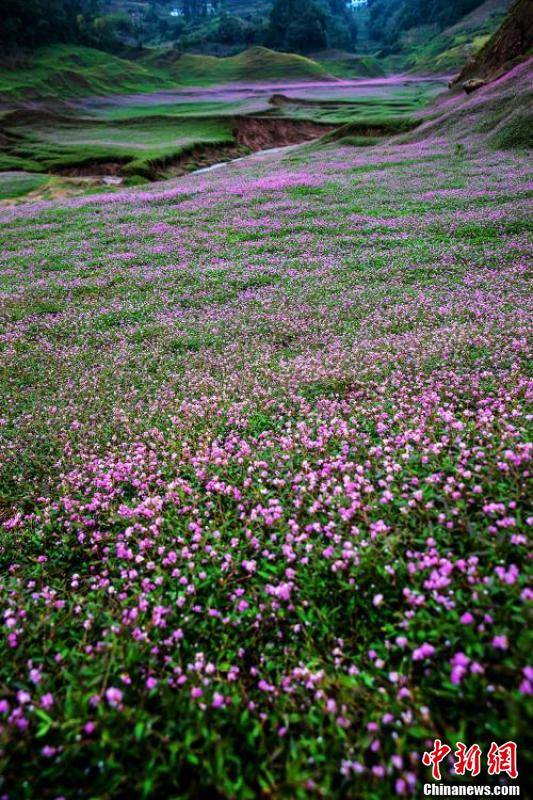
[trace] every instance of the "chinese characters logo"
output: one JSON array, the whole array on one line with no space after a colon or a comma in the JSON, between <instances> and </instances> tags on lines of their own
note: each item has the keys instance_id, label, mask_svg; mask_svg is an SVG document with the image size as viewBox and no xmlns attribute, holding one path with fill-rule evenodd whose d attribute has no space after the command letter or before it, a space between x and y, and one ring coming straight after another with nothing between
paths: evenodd
<instances>
[{"instance_id":1,"label":"chinese characters logo","mask_svg":"<svg viewBox=\"0 0 533 800\"><path fill-rule=\"evenodd\" d=\"M509 741L501 745L493 742L487 754L486 762L488 774L492 776L506 773L510 778L514 779L518 778L517 759L517 746L515 742ZM454 769L456 775L465 775L469 774L473 777L479 776L481 770L482 751L478 744L474 744L468 747L462 742L457 742L454 754ZM436 780L441 780L441 774L440 763L452 753L452 748L442 743L440 739L435 739L433 750L424 752L422 759L423 764L432 769L432 777Z\"/></svg>"}]
</instances>

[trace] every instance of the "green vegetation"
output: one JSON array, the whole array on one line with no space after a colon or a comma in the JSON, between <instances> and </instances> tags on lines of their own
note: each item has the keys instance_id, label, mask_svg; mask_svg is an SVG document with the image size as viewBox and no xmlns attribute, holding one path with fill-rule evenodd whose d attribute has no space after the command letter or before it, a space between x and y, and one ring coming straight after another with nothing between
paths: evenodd
<instances>
[{"instance_id":1,"label":"green vegetation","mask_svg":"<svg viewBox=\"0 0 533 800\"><path fill-rule=\"evenodd\" d=\"M484 754L482 781L489 783L485 760L492 742L525 741L531 726L527 697L533 690L528 614L528 392L530 293L525 274L530 212L530 166L524 154L486 150L479 137L456 149L444 131L428 139L359 150L336 146L266 156L227 170L103 198L25 205L2 213L2 411L0 445L0 601L5 612L0 640L0 770L3 794L20 800L153 798L263 800L391 800L420 796L430 774L421 759L437 734L447 745L478 742ZM442 764L448 786L462 781Z\"/></svg>"},{"instance_id":2,"label":"green vegetation","mask_svg":"<svg viewBox=\"0 0 533 800\"><path fill-rule=\"evenodd\" d=\"M15 164L18 168L42 171L60 171L65 168L90 167L96 164L109 163L120 164L122 173L128 175L152 176L165 165L200 145L228 145L234 142L230 118L196 118L191 117L178 119L170 117L152 117L110 122L87 118L72 119L52 114L22 114L14 112L14 124L7 126L10 137L9 147L0 152L0 169L12 169Z\"/></svg>"},{"instance_id":3,"label":"green vegetation","mask_svg":"<svg viewBox=\"0 0 533 800\"><path fill-rule=\"evenodd\" d=\"M48 177L43 175L20 172L0 172L0 200L21 197L40 188L47 183Z\"/></svg>"},{"instance_id":4,"label":"green vegetation","mask_svg":"<svg viewBox=\"0 0 533 800\"><path fill-rule=\"evenodd\" d=\"M450 28L413 46L407 57L407 65L411 69L423 72L451 72L460 70L471 57L481 50L501 23L505 15L505 1L499 9L492 10L493 2L487 10L488 14L482 14L480 9L477 15L471 15Z\"/></svg>"},{"instance_id":5,"label":"green vegetation","mask_svg":"<svg viewBox=\"0 0 533 800\"><path fill-rule=\"evenodd\" d=\"M142 104L140 96L123 100L117 105L88 106L73 114L45 111L15 111L4 114L1 124L0 170L94 175L103 169L112 174L153 178L175 174L175 164L182 171L240 155L245 152L236 137L237 116L246 112L246 100L223 90L219 93L209 93L210 100L204 103ZM414 116L442 86L439 81L393 85L366 95L355 94L333 100L307 99L304 86L298 90L302 94L279 105L270 105L267 92L259 104L260 116L304 123L309 122L342 127L339 134L342 138L384 136L411 128Z\"/></svg>"},{"instance_id":6,"label":"green vegetation","mask_svg":"<svg viewBox=\"0 0 533 800\"><path fill-rule=\"evenodd\" d=\"M357 38L357 30L354 14L344 0L274 0L270 13L266 39L268 45L277 49L300 52L310 52L317 49L328 47L353 48Z\"/></svg>"},{"instance_id":7,"label":"green vegetation","mask_svg":"<svg viewBox=\"0 0 533 800\"><path fill-rule=\"evenodd\" d=\"M417 28L421 25L428 26L434 25L438 31L454 24L482 4L483 0L447 0L447 2L434 2L434 0L369 0L370 20L370 28L374 39L389 47L397 47L401 42L401 37L407 32Z\"/></svg>"},{"instance_id":8,"label":"green vegetation","mask_svg":"<svg viewBox=\"0 0 533 800\"><path fill-rule=\"evenodd\" d=\"M487 0L483 7L440 34L417 42L416 37L403 53L380 61L370 53L359 55L336 49L319 50L315 59L256 46L228 57L183 53L173 48L142 49L125 58L78 44L53 44L16 58L0 75L0 101L7 106L0 119L0 170L89 176L106 169L135 180L160 177L214 162L219 147L221 160L242 154L235 139L235 117L242 114L260 114L301 122L313 122L339 127L339 131L325 138L359 146L371 143L378 137L407 130L414 126L417 114L442 87L440 80L415 82L394 81L374 91L335 91L335 79L378 75L384 63L421 70L451 71L466 54L483 45L498 17L487 13L492 0ZM262 92L240 93L236 90L192 94L192 88L237 83L292 81L325 81L332 80L332 90L310 94L305 87L297 90L297 96L282 97L280 103L271 104L268 86ZM528 122L522 118L493 126L493 146L501 148L526 146L529 140ZM9 109L31 101L77 101L76 112L59 105L52 111L13 112ZM272 12L278 26L295 14L296 5L278 2ZM7 180L3 197L23 197L28 192ZM84 101L87 97L112 97L118 93L128 96L115 103ZM79 186L67 187L78 192Z\"/></svg>"},{"instance_id":9,"label":"green vegetation","mask_svg":"<svg viewBox=\"0 0 533 800\"><path fill-rule=\"evenodd\" d=\"M177 51L154 52L141 62L151 68L159 69L181 85L199 85L220 84L241 81L277 80L294 78L301 79L326 79L330 77L324 67L313 60L291 53L276 52L263 47L253 47L235 56L223 58L202 55L182 54Z\"/></svg>"},{"instance_id":10,"label":"green vegetation","mask_svg":"<svg viewBox=\"0 0 533 800\"><path fill-rule=\"evenodd\" d=\"M5 68L0 71L0 103L13 103L30 100L45 99L66 100L70 98L123 93L140 93L174 88L181 86L211 85L230 82L289 79L329 79L325 66L299 55L279 53L260 47L255 47L233 57L224 58L180 53L176 51L154 51L135 61L122 58L83 46L67 45L52 45L37 50L11 69Z\"/></svg>"},{"instance_id":11,"label":"green vegetation","mask_svg":"<svg viewBox=\"0 0 533 800\"><path fill-rule=\"evenodd\" d=\"M325 54L324 56L318 55L317 59L331 75L341 78L349 79L356 77L374 77L381 76L385 74L383 67L378 59L370 54L358 55L333 51L331 56Z\"/></svg>"},{"instance_id":12,"label":"green vegetation","mask_svg":"<svg viewBox=\"0 0 533 800\"><path fill-rule=\"evenodd\" d=\"M145 92L173 87L174 82L161 71L151 69L146 65L123 59L102 51L83 46L59 44L40 48L16 63L12 68L0 69L0 102L12 104L23 101L49 99L66 100L77 97L132 92Z\"/></svg>"},{"instance_id":13,"label":"green vegetation","mask_svg":"<svg viewBox=\"0 0 533 800\"><path fill-rule=\"evenodd\" d=\"M110 42L109 18L100 15L100 0L2 0L2 24L0 28L0 47L35 47L40 45L58 42L104 44Z\"/></svg>"},{"instance_id":14,"label":"green vegetation","mask_svg":"<svg viewBox=\"0 0 533 800\"><path fill-rule=\"evenodd\" d=\"M412 126L414 118L442 88L442 81L405 84L389 87L385 93L376 89L375 93L357 94L344 100L307 102L296 98L282 105L276 113L291 119L308 120L338 126L350 125L353 133L357 130L358 134L371 129L379 129L382 135L396 132Z\"/></svg>"},{"instance_id":15,"label":"green vegetation","mask_svg":"<svg viewBox=\"0 0 533 800\"><path fill-rule=\"evenodd\" d=\"M0 387L0 800L394 800L419 797L430 776L426 757L438 736L453 757L441 765L444 784L460 789L471 781L451 761L475 741L483 757L480 781L506 790L517 775L509 767L493 777L490 758L526 741L531 725L530 549L531 409L530 289L526 271L531 231L531 170L527 153L531 76L526 62L472 95L451 91L425 116L415 114L444 81L402 76L352 83L301 80L317 63L257 47L224 60L157 50L127 73L129 62L64 44L54 47L86 82L67 98L72 76L55 86L51 47L47 102L3 110L0 132L0 227ZM199 160L202 149L262 148L271 133L286 141L319 120L336 130L306 147L263 153L228 168L112 194L82 171L127 175L128 186L173 173L175 159ZM34 92L46 92L45 68L35 67ZM27 68L12 97L21 98L32 79ZM80 99L112 86L113 98ZM102 70L81 67L80 61L102 58ZM72 199L61 195L88 191L104 194ZM227 83L258 76L253 87ZM377 138L402 132L383 146Z\"/></svg>"},{"instance_id":16,"label":"green vegetation","mask_svg":"<svg viewBox=\"0 0 533 800\"><path fill-rule=\"evenodd\" d=\"M490 144L495 148L504 150L511 149L529 149L533 148L533 115L524 111L518 111L509 117L496 131L489 139Z\"/></svg>"},{"instance_id":17,"label":"green vegetation","mask_svg":"<svg viewBox=\"0 0 533 800\"><path fill-rule=\"evenodd\" d=\"M410 117L384 117L375 117L361 118L354 122L350 122L341 126L331 133L325 135L320 141L320 145L336 142L358 146L373 144L382 136L406 132L414 128L418 123Z\"/></svg>"},{"instance_id":18,"label":"green vegetation","mask_svg":"<svg viewBox=\"0 0 533 800\"><path fill-rule=\"evenodd\" d=\"M223 148L222 159L243 152L235 148L235 116L252 112L293 120L309 121L336 126L354 124L358 135L374 135L376 127L383 133L397 130L396 120L411 118L442 86L440 82L394 83L363 94L356 89L351 93L319 90L314 100L312 81L298 88L298 96L276 107L269 103L273 88L265 87L262 94L237 90L187 94L192 87L239 82L315 79L323 83L329 76L327 59L321 64L302 56L280 53L257 47L233 57L219 58L157 50L134 62L82 46L55 45L39 49L20 69L4 72L0 78L0 98L16 107L23 100L78 101L75 111L60 104L37 110L5 111L0 119L0 170L93 175L95 166L107 165L114 174L152 178L168 174L173 162L186 158L192 169L205 149ZM112 97L118 92L128 95L115 102L82 100L88 95ZM180 85L188 91L165 97L164 91L177 90Z\"/></svg>"}]
</instances>

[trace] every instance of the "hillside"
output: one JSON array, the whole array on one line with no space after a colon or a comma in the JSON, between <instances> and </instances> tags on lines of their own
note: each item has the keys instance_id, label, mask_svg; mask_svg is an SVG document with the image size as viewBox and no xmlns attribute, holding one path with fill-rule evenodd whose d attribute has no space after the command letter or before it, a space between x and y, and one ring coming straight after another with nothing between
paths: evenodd
<instances>
[{"instance_id":1,"label":"hillside","mask_svg":"<svg viewBox=\"0 0 533 800\"><path fill-rule=\"evenodd\" d=\"M502 797L526 785L533 688L531 650L532 281L531 121L533 62L520 1L463 77L476 86L448 85L447 77L398 74L352 81L334 79L316 62L255 48L230 59L209 59L158 49L133 62L66 44L40 52L1 80L2 98L20 105L0 112L0 286L0 800L415 800L434 785L460 796L480 788ZM176 178L186 168L260 148L259 152ZM287 149L272 147L315 136L325 122L328 136ZM517 745L519 773L503 760ZM440 748L442 782L431 777ZM107 178L131 184L98 185L98 170ZM324 53L336 66L345 55Z\"/></svg>"},{"instance_id":2,"label":"hillside","mask_svg":"<svg viewBox=\"0 0 533 800\"><path fill-rule=\"evenodd\" d=\"M0 73L0 103L30 102L37 100L64 100L91 95L106 95L124 92L146 92L173 87L173 81L160 70L155 70L134 61L130 61L93 48L73 45L49 45L15 60L4 60Z\"/></svg>"},{"instance_id":3,"label":"hillside","mask_svg":"<svg viewBox=\"0 0 533 800\"><path fill-rule=\"evenodd\" d=\"M429 135L444 136L460 145L466 151L480 142L498 149L533 148L533 117L531 110L533 99L533 92L531 80L533 68L533 58L518 65L498 79L479 88L475 93L467 95L462 91L456 91L440 97L434 106L425 115L430 118L406 138L410 139L425 140Z\"/></svg>"},{"instance_id":4,"label":"hillside","mask_svg":"<svg viewBox=\"0 0 533 800\"><path fill-rule=\"evenodd\" d=\"M481 50L466 64L454 83L460 84L466 80L473 79L491 80L507 71L531 54L533 46L533 3L528 0L517 0L512 7L503 24L487 42Z\"/></svg>"},{"instance_id":5,"label":"hillside","mask_svg":"<svg viewBox=\"0 0 533 800\"><path fill-rule=\"evenodd\" d=\"M340 50L331 49L324 51L319 51L311 54L312 59L322 64L326 71L330 74L340 78L349 79L357 77L375 77L384 75L385 71L384 67L378 58L369 53L356 54Z\"/></svg>"},{"instance_id":6,"label":"hillside","mask_svg":"<svg viewBox=\"0 0 533 800\"><path fill-rule=\"evenodd\" d=\"M331 77L324 66L302 56L279 53L260 47L251 48L235 56L226 58L179 53L175 51L147 51L142 57L135 60L124 59L92 48L70 45L54 45L40 49L33 54L5 63L0 71L0 103L9 103L56 99L65 100L78 97L155 91L176 87L247 81L274 80L293 78L301 80L327 80Z\"/></svg>"},{"instance_id":7,"label":"hillside","mask_svg":"<svg viewBox=\"0 0 533 800\"><path fill-rule=\"evenodd\" d=\"M496 30L500 27L513 0L486 0L453 25L436 34L430 31L420 30L419 42L407 47L407 67L422 72L458 72L468 60L480 51Z\"/></svg>"},{"instance_id":8,"label":"hillside","mask_svg":"<svg viewBox=\"0 0 533 800\"><path fill-rule=\"evenodd\" d=\"M526 269L531 247L530 159L522 152L489 149L480 135L457 147L449 128L427 129L421 139L361 148L333 142L324 147L258 155L217 170L134 190L0 209L2 277L0 468L0 601L5 612L0 639L0 771L6 796L29 798L277 798L418 798L431 774L421 757L436 735L453 746L459 734L487 754L492 742L526 742L531 726L526 710L533 685L527 624L530 562L527 544L531 463L529 417L531 291ZM462 131L484 122L475 94L465 100ZM512 92L512 71L489 86L494 104ZM459 786L459 778L443 763L447 782Z\"/></svg>"},{"instance_id":9,"label":"hillside","mask_svg":"<svg viewBox=\"0 0 533 800\"><path fill-rule=\"evenodd\" d=\"M199 55L171 51L156 52L144 58L143 63L161 69L178 83L185 85L204 85L220 83L287 79L292 78L305 80L322 79L330 79L329 75L325 67L310 59L299 55L276 52L263 47L253 47L234 56L217 58L213 56Z\"/></svg>"},{"instance_id":10,"label":"hillside","mask_svg":"<svg viewBox=\"0 0 533 800\"><path fill-rule=\"evenodd\" d=\"M170 90L73 100L60 103L22 104L21 108L4 111L0 120L0 170L48 173L61 179L62 186L65 176L88 181L89 188L98 183L159 179L240 156L249 149L264 149L308 141L347 123L354 123L362 143L369 144L370 138L414 127L416 114L446 86L442 79L404 78L397 80L385 78L355 81L307 81L291 78L285 81L250 82L197 87L176 85ZM10 177L3 185L4 196L12 186L14 200L22 195L21 186L31 187L31 181L17 182ZM168 74L172 68L167 62L151 68L152 72L166 68ZM68 189L78 193L80 187L69 181ZM52 188L58 188L54 178Z\"/></svg>"},{"instance_id":11,"label":"hillside","mask_svg":"<svg viewBox=\"0 0 533 800\"><path fill-rule=\"evenodd\" d=\"M237 14L246 18L248 16L260 15L266 17L271 9L273 0L225 0L225 7L229 13Z\"/></svg>"},{"instance_id":12,"label":"hillside","mask_svg":"<svg viewBox=\"0 0 533 800\"><path fill-rule=\"evenodd\" d=\"M533 86L531 80L533 65L531 51L533 44L533 6L528 0L519 0L513 4L500 27L475 57L464 68L451 84L451 91L438 97L433 107L428 109L423 116L430 117L410 137L424 139L430 131L443 134L467 147L481 140L497 149L533 148Z\"/></svg>"}]
</instances>

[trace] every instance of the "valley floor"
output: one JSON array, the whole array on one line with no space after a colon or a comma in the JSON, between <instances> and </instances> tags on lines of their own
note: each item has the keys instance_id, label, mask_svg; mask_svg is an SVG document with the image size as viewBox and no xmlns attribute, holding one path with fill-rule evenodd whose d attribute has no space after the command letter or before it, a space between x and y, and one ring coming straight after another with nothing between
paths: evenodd
<instances>
[{"instance_id":1,"label":"valley floor","mask_svg":"<svg viewBox=\"0 0 533 800\"><path fill-rule=\"evenodd\" d=\"M0 412L0 604L0 794L10 797L383 798L420 794L429 772L420 759L433 741L479 743L485 755L492 741L522 744L529 729L525 703L533 682L526 622L526 537L530 447L527 434L528 340L531 300L526 281L531 179L526 155L488 150L473 139L458 147L436 132L424 141L361 149L333 144L250 158L219 170L140 189L51 203L30 203L1 211L2 408Z\"/></svg>"},{"instance_id":2,"label":"valley floor","mask_svg":"<svg viewBox=\"0 0 533 800\"><path fill-rule=\"evenodd\" d=\"M41 197L99 191L105 178L116 177L130 185L185 173L208 164L226 161L250 151L306 141L324 135L333 128L356 122L362 135L383 134L413 126L416 114L437 94L445 89L449 77L441 75L432 77L397 75L386 78L329 81L319 80L284 80L213 85L206 87L187 87L65 100L12 101L0 109L0 203L19 203L28 195L33 199L36 185Z\"/></svg>"}]
</instances>

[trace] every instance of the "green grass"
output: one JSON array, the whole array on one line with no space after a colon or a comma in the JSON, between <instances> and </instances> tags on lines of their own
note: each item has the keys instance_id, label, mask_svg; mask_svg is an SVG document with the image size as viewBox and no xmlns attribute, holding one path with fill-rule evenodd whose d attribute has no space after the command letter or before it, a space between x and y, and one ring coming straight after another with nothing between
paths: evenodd
<instances>
[{"instance_id":1,"label":"green grass","mask_svg":"<svg viewBox=\"0 0 533 800\"><path fill-rule=\"evenodd\" d=\"M159 165L163 165L198 146L234 144L231 120L224 118L193 118L151 117L112 122L81 118L70 122L67 118L44 115L29 124L25 116L8 129L11 137L9 149L0 152L0 169L12 169L15 165L22 169L27 169L29 164L38 171L56 171L69 167L80 167L109 162L123 164L123 173L150 176Z\"/></svg>"},{"instance_id":2,"label":"green grass","mask_svg":"<svg viewBox=\"0 0 533 800\"><path fill-rule=\"evenodd\" d=\"M92 48L70 45L52 45L38 50L29 58L25 64L14 69L3 68L0 72L0 103L15 103L21 101L49 99L65 99L95 95L105 95L123 92L148 92L172 87L175 83L162 72L132 61L128 61Z\"/></svg>"},{"instance_id":3,"label":"green grass","mask_svg":"<svg viewBox=\"0 0 533 800\"><path fill-rule=\"evenodd\" d=\"M255 81L278 80L294 78L303 79L328 79L330 75L324 66L310 59L294 54L276 52L263 47L253 47L234 56L222 58L186 53L182 55L174 51L156 52L145 59L143 63L152 68L162 69L178 83L182 85L198 85L219 84L242 81Z\"/></svg>"},{"instance_id":4,"label":"green grass","mask_svg":"<svg viewBox=\"0 0 533 800\"><path fill-rule=\"evenodd\" d=\"M0 762L6 792L15 797L144 797L392 800L405 763L422 784L421 752L438 732L444 742L525 740L530 723L518 688L528 656L523 598L527 549L509 538L525 532L527 462L503 470L508 456L526 453L526 370L527 287L520 277L526 245L528 164L525 157L470 148L462 157L440 139L427 151L415 144L362 153L301 150L277 162L243 164L238 176L210 175L207 192L187 180L173 195L129 193L112 203L54 204L7 215L2 235L3 414L0 442L0 502L5 516L32 515L1 532L2 606L17 611L17 625L0 638L0 693L14 708L21 691L31 692L26 731L4 723ZM483 666L484 672L451 682L451 661L459 651ZM485 503L498 502L516 526L491 531ZM293 603L275 602L267 590L294 575ZM434 571L455 564L438 596L428 585ZM521 573L511 585L495 579L495 569L517 563ZM366 771L345 780L340 771L344 759L361 761ZM435 646L435 658L422 664L411 655L425 641ZM256 513L278 499L282 517L269 523ZM370 770L378 763L387 771L395 754L403 766L377 780ZM119 686L124 708L111 707L105 690ZM200 651L214 668L190 670ZM509 637L505 653L491 645L496 633ZM225 708L213 708L214 690L230 698ZM135 549L128 565L118 552L121 542ZM29 661L43 673L39 684L31 683ZM267 171L280 185L258 189ZM242 564L253 556L258 570L248 575ZM459 622L467 608L480 624ZM380 750L369 747L378 722ZM361 497L347 516L349 492ZM190 695L201 684L203 707ZM43 708L45 692L53 694L52 708ZM424 601L413 606L403 589ZM277 691L262 692L262 677ZM169 683L184 673L187 685ZM386 485L392 500L379 502ZM468 192L448 192L459 182ZM17 630L17 648L6 638ZM165 613L165 628L152 614ZM333 716L324 699L335 699Z\"/></svg>"},{"instance_id":5,"label":"green grass","mask_svg":"<svg viewBox=\"0 0 533 800\"><path fill-rule=\"evenodd\" d=\"M419 71L438 73L459 71L464 65L467 60L479 52L502 22L506 12L502 10L482 18L477 23L469 24L459 23L451 28L413 47L407 58L407 67Z\"/></svg>"},{"instance_id":6,"label":"green grass","mask_svg":"<svg viewBox=\"0 0 533 800\"><path fill-rule=\"evenodd\" d=\"M250 112L250 103L245 91L237 101L225 92L211 93L207 98L173 103L163 96L144 98L142 93L177 84L178 79L184 84L215 82L219 84L242 78L272 80L276 77L324 77L327 73L310 60L257 48L226 59L188 55L177 58L174 52L154 52L138 65L86 48L59 47L42 50L35 57L35 69L23 68L3 76L0 83L11 87L12 99L45 91L42 87L65 99L66 85L65 74L71 77L68 90L90 93L122 91L135 96L121 98L119 103L90 104L78 111L6 111L0 121L0 170L61 173L66 169L85 169L89 175L93 165L114 164L124 176L161 177L172 161L202 149L234 147L233 118L235 114ZM324 89L324 99L309 101L302 90L302 98L276 108L268 104L268 91L261 102L264 112L293 120L310 121L337 126L356 126L346 136L364 136L394 132L405 125L399 120L410 119L442 86L436 82L378 89L375 94L361 95L354 90L353 97L330 99ZM253 98L253 111L258 112L258 102ZM65 73L60 81L55 78L62 69ZM158 83L164 72L166 81ZM223 158L232 157L225 151Z\"/></svg>"},{"instance_id":7,"label":"green grass","mask_svg":"<svg viewBox=\"0 0 533 800\"><path fill-rule=\"evenodd\" d=\"M336 77L347 79L361 77L377 77L385 74L383 68L378 59L371 55L360 55L346 54L345 56L337 58L333 57L329 58L318 59L319 63L326 69L328 73Z\"/></svg>"},{"instance_id":8,"label":"green grass","mask_svg":"<svg viewBox=\"0 0 533 800\"><path fill-rule=\"evenodd\" d=\"M208 118L215 116L229 116L243 110L243 102L239 101L231 102L224 100L216 100L210 101L196 100L189 102L177 102L146 104L134 100L130 103L105 106L99 108L91 113L99 119L123 121L141 117L147 119L151 117L183 117Z\"/></svg>"},{"instance_id":9,"label":"green grass","mask_svg":"<svg viewBox=\"0 0 533 800\"><path fill-rule=\"evenodd\" d=\"M374 118L361 118L343 125L320 139L314 146L321 146L335 142L356 146L372 145L376 143L380 137L409 131L417 125L416 121L408 117L376 117Z\"/></svg>"},{"instance_id":10,"label":"green grass","mask_svg":"<svg viewBox=\"0 0 533 800\"><path fill-rule=\"evenodd\" d=\"M13 69L3 68L0 72L0 103L13 103L31 100L65 100L71 98L90 96L101 96L119 93L141 93L174 88L179 85L186 86L205 85L238 81L274 80L291 78L308 79L327 79L329 75L324 66L302 56L275 52L261 47L254 47L235 56L226 58L188 54L181 55L173 51L154 51L138 61L128 60L87 47L68 45L54 45L38 49L23 65Z\"/></svg>"},{"instance_id":11,"label":"green grass","mask_svg":"<svg viewBox=\"0 0 533 800\"><path fill-rule=\"evenodd\" d=\"M495 148L504 150L517 148L522 149L529 149L533 148L533 121L531 113L519 111L510 116L496 131L489 139L491 146Z\"/></svg>"},{"instance_id":12,"label":"green grass","mask_svg":"<svg viewBox=\"0 0 533 800\"><path fill-rule=\"evenodd\" d=\"M44 186L48 182L48 177L38 174L30 174L22 172L4 172L0 174L0 200L15 198L21 197Z\"/></svg>"}]
</instances>

